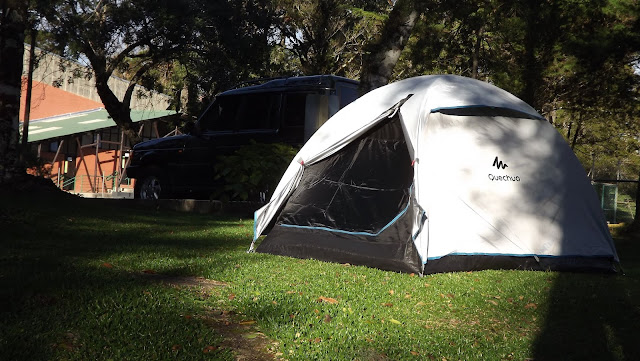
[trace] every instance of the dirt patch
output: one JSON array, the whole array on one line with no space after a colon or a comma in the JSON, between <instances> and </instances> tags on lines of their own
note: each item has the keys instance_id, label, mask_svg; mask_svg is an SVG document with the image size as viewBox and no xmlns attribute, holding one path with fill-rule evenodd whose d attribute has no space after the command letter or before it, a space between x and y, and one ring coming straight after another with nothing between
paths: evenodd
<instances>
[{"instance_id":1,"label":"dirt patch","mask_svg":"<svg viewBox=\"0 0 640 361\"><path fill-rule=\"evenodd\" d=\"M237 361L272 361L277 359L274 352L276 343L268 339L258 328L255 321L244 319L232 311L211 309L205 309L204 315L199 316L206 324L214 329L218 334L224 336L224 341L217 347L223 349L231 349ZM191 288L200 292L208 292L214 289L228 287L226 283L199 277L171 276L146 272L138 274L148 281L161 283L174 287L184 287Z\"/></svg>"},{"instance_id":2,"label":"dirt patch","mask_svg":"<svg viewBox=\"0 0 640 361\"><path fill-rule=\"evenodd\" d=\"M202 317L206 324L215 329L218 334L223 335L224 340L220 346L222 348L228 348L232 350L237 361L272 361L277 359L273 352L276 344L267 338L256 326L255 321L249 320L242 320L233 312L211 309Z\"/></svg>"},{"instance_id":3,"label":"dirt patch","mask_svg":"<svg viewBox=\"0 0 640 361\"><path fill-rule=\"evenodd\" d=\"M149 281L161 283L176 287L195 287L206 291L216 288L228 287L228 284L223 282L207 279L203 277L174 276L159 274L149 271L144 271L138 275Z\"/></svg>"}]
</instances>

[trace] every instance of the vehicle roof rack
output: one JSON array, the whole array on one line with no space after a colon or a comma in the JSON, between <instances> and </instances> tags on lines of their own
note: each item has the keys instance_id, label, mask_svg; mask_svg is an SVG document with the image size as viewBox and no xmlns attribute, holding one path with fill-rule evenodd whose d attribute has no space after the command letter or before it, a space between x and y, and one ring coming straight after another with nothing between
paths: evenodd
<instances>
[{"instance_id":1,"label":"vehicle roof rack","mask_svg":"<svg viewBox=\"0 0 640 361\"><path fill-rule=\"evenodd\" d=\"M278 77L269 77L253 79L240 82L236 84L231 88L229 90L233 89L237 89L248 85L258 85L263 84L269 81L276 80L286 79L290 77L291 76L280 76Z\"/></svg>"}]
</instances>

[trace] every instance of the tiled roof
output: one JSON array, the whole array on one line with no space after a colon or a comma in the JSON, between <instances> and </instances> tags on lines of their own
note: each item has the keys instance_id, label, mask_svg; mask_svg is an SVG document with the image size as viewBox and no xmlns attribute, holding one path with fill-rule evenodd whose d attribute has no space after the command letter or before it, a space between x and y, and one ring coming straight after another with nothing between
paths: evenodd
<instances>
[{"instance_id":1,"label":"tiled roof","mask_svg":"<svg viewBox=\"0 0 640 361\"><path fill-rule=\"evenodd\" d=\"M102 103L80 96L45 83L33 81L31 105L30 119L37 119L95 109L104 107ZM26 98L26 80L22 88L20 121L24 121L24 117Z\"/></svg>"}]
</instances>

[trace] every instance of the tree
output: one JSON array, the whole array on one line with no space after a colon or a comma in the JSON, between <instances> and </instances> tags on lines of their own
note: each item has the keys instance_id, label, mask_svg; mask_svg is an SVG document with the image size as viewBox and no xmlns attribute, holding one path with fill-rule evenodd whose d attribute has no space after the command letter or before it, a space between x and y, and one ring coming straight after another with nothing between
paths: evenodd
<instances>
[{"instance_id":1,"label":"tree","mask_svg":"<svg viewBox=\"0 0 640 361\"><path fill-rule=\"evenodd\" d=\"M277 39L275 53L279 64L294 60L296 68L289 67L288 72L310 75L315 74L332 74L355 78L359 77L362 61L363 47L373 39L384 18L380 13L385 11L378 1L368 1L306 0L302 1L282 0L275 0L277 9L281 17L276 34Z\"/></svg>"},{"instance_id":2,"label":"tree","mask_svg":"<svg viewBox=\"0 0 640 361\"><path fill-rule=\"evenodd\" d=\"M225 0L211 1L201 0L197 6L197 15L196 32L193 37L191 46L179 56L172 71L172 76L176 76L176 84L180 85L177 89L186 90L189 99L187 110L189 114L199 114L215 94L232 87L243 81L270 76L271 72L269 65L275 26L277 19L276 13L270 1L256 0Z\"/></svg>"},{"instance_id":3,"label":"tree","mask_svg":"<svg viewBox=\"0 0 640 361\"><path fill-rule=\"evenodd\" d=\"M389 16L382 29L379 38L371 43L367 46L360 79L360 90L361 94L365 93L380 86L387 84L391 77L396 64L411 34L420 13L420 7L417 6L417 0L397 0L393 6Z\"/></svg>"},{"instance_id":4,"label":"tree","mask_svg":"<svg viewBox=\"0 0 640 361\"><path fill-rule=\"evenodd\" d=\"M192 2L187 0L156 1L146 0L60 0L52 1L38 0L37 9L46 20L46 30L53 34L61 52L74 58L86 60L90 66L86 77L94 77L97 91L107 111L117 125L122 127L129 138L135 142L138 138L130 116L130 104L136 84L142 80L154 66L174 59L191 44L196 16ZM129 74L130 83L123 98L119 99L109 86L108 81L113 74Z\"/></svg>"},{"instance_id":5,"label":"tree","mask_svg":"<svg viewBox=\"0 0 640 361\"><path fill-rule=\"evenodd\" d=\"M424 11L416 24L414 31L407 44L398 66L394 73L394 77L403 76L410 76L434 73L459 74L477 79L493 78L500 73L511 63L503 54L508 54L509 41L502 35L510 33L501 29L502 25L513 32L513 7L498 0L480 2L467 0L455 2L443 2L432 5L428 11Z\"/></svg>"},{"instance_id":6,"label":"tree","mask_svg":"<svg viewBox=\"0 0 640 361\"><path fill-rule=\"evenodd\" d=\"M24 39L27 17L27 3L23 0L1 0L0 5L0 116L0 184L4 184L9 182L18 175L24 172L18 163L19 155L18 140L19 110L21 87L21 79L23 63Z\"/></svg>"},{"instance_id":7,"label":"tree","mask_svg":"<svg viewBox=\"0 0 640 361\"><path fill-rule=\"evenodd\" d=\"M545 85L551 95L543 100L560 110L555 125L562 129L572 148L579 153L609 153L613 149L629 153L630 144L636 143L635 138L638 132L637 118L639 114L636 106L640 79L634 70L633 63L638 49L638 35L633 29L633 23L638 21L638 6L625 0L604 2L600 4L575 6L568 1L565 5L565 19L562 23L562 34L552 63L544 72Z\"/></svg>"}]
</instances>

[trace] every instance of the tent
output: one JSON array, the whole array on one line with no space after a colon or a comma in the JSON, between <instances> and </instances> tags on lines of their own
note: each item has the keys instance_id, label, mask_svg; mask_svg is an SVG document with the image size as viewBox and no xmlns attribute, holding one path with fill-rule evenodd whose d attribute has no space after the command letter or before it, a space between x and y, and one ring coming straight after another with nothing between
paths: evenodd
<instances>
[{"instance_id":1,"label":"tent","mask_svg":"<svg viewBox=\"0 0 640 361\"><path fill-rule=\"evenodd\" d=\"M440 272L492 269L517 269L615 272L619 260L595 193L581 165L570 148L554 127L531 107L511 94L488 83L459 76L443 75L410 78L373 90L335 114L308 140L288 167L269 202L255 213L254 245L260 235L267 234L257 248L258 252L375 267L381 269L424 274Z\"/></svg>"}]
</instances>

